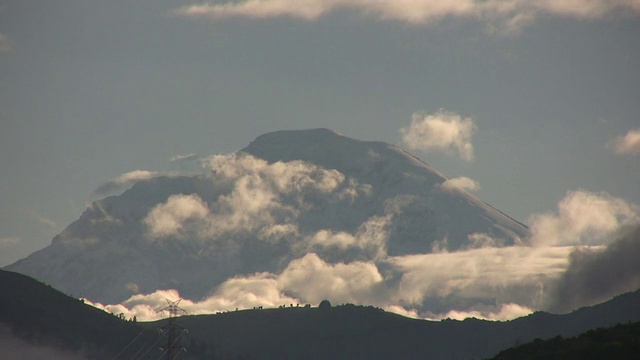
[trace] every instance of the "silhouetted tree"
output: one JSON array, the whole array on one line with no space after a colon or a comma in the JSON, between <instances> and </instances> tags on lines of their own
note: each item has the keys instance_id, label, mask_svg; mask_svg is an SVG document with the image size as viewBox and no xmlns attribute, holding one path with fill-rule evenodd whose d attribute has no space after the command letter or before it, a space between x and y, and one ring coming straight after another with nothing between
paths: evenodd
<instances>
[{"instance_id":1,"label":"silhouetted tree","mask_svg":"<svg viewBox=\"0 0 640 360\"><path fill-rule=\"evenodd\" d=\"M325 299L321 301L319 305L319 309L326 310L330 309L332 305L331 304L328 300Z\"/></svg>"}]
</instances>

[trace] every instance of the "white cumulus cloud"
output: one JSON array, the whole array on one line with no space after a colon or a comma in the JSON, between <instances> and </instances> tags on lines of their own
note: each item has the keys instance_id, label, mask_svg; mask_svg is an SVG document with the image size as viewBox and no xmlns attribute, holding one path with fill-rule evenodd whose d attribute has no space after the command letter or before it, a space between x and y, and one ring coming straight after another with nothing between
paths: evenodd
<instances>
[{"instance_id":1,"label":"white cumulus cloud","mask_svg":"<svg viewBox=\"0 0 640 360\"><path fill-rule=\"evenodd\" d=\"M618 137L608 145L617 155L640 155L640 128L628 131L625 135Z\"/></svg>"},{"instance_id":2,"label":"white cumulus cloud","mask_svg":"<svg viewBox=\"0 0 640 360\"><path fill-rule=\"evenodd\" d=\"M188 195L179 194L170 196L165 203L155 206L149 213L144 221L148 225L151 236L160 237L174 235L185 235L185 227L194 222L203 221L210 214L207 205L198 195L194 194Z\"/></svg>"},{"instance_id":3,"label":"white cumulus cloud","mask_svg":"<svg viewBox=\"0 0 640 360\"><path fill-rule=\"evenodd\" d=\"M455 113L441 109L433 114L413 113L410 125L400 129L402 136L403 143L409 148L413 150L433 151L435 150L450 153L455 153L462 159L466 161L472 161L474 158L474 151L471 139L476 127L471 118L463 118Z\"/></svg>"},{"instance_id":4,"label":"white cumulus cloud","mask_svg":"<svg viewBox=\"0 0 640 360\"><path fill-rule=\"evenodd\" d=\"M367 186L362 186L352 179L347 180L345 176L337 170L325 169L300 161L270 163L247 154L234 154L232 155L217 155L203 160L204 166L212 172L208 175L211 181L221 193L215 197L203 199L195 195L179 195L170 197L167 202L156 206L150 211L145 220L152 237L163 237L188 234L199 239L214 239L225 233L257 232L260 238L265 240L298 235L297 225L295 221L301 209L307 209L317 202L328 202L349 201L367 190Z\"/></svg>"},{"instance_id":5,"label":"white cumulus cloud","mask_svg":"<svg viewBox=\"0 0 640 360\"><path fill-rule=\"evenodd\" d=\"M599 245L608 242L612 235L623 226L630 224L638 220L640 215L638 207L621 199L613 197L605 193L595 193L580 190L569 192L558 204L558 213L549 213L534 215L529 220L532 235L529 242L534 245L570 245L574 244Z\"/></svg>"},{"instance_id":6,"label":"white cumulus cloud","mask_svg":"<svg viewBox=\"0 0 640 360\"><path fill-rule=\"evenodd\" d=\"M361 262L329 264L325 262L312 252L299 259L293 260L278 278L281 287L287 291L308 302L317 303L326 298L330 297L332 301L339 303L362 303L377 304L376 298L383 279L376 266L371 262ZM366 299L366 302L361 301Z\"/></svg>"}]
</instances>

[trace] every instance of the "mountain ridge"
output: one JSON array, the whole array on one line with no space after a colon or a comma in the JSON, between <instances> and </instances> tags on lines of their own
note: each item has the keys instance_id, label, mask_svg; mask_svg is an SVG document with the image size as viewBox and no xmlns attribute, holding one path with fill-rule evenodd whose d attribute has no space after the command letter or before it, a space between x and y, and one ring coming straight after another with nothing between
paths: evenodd
<instances>
[{"instance_id":1,"label":"mountain ridge","mask_svg":"<svg viewBox=\"0 0 640 360\"><path fill-rule=\"evenodd\" d=\"M370 306L357 306L350 304L319 308L290 307L275 309L233 311L214 315L191 315L177 318L178 325L187 328L192 337L184 342L188 350L181 357L197 359L222 359L226 358L267 359L303 358L308 359L350 359L433 358L463 359L486 358L519 343L525 343L536 338L547 339L560 335L564 337L573 336L588 330L631 321L640 321L640 290L618 296L607 302L562 315L539 312L515 320L502 322L473 319L432 321L411 319ZM8 359L24 359L22 355L44 345L49 347L49 355L65 351L76 355L73 359L109 359L132 358L146 352L145 358L157 358L159 354L154 346L162 341L157 330L167 324L167 319L151 322L130 322L91 307L25 275L0 270L0 330L4 326L9 328L14 338L23 339L28 344L16 353L2 353L10 348L0 347L0 357ZM4 333L0 331L0 342L7 340Z\"/></svg>"}]
</instances>

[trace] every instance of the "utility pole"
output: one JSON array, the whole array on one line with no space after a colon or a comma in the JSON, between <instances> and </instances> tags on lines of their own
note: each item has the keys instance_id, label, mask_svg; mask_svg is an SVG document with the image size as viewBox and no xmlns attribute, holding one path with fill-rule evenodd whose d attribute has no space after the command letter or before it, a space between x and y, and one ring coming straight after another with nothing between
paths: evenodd
<instances>
[{"instance_id":1,"label":"utility pole","mask_svg":"<svg viewBox=\"0 0 640 360\"><path fill-rule=\"evenodd\" d=\"M166 325L161 328L161 332L167 335L167 344L165 348L160 348L161 351L165 353L165 358L169 360L175 360L179 355L180 351L187 351L184 347L180 346L179 342L181 334L187 331L186 329L176 324L179 313L186 314L188 313L186 311L178 306L181 300L173 301L166 299L168 306L161 310L162 313L168 313L168 325Z\"/></svg>"}]
</instances>

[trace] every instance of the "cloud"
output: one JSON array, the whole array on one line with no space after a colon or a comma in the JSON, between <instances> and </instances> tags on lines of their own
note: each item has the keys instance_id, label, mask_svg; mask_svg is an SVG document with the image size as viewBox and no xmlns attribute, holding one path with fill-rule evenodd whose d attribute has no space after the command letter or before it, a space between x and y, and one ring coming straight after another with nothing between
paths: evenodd
<instances>
[{"instance_id":1,"label":"cloud","mask_svg":"<svg viewBox=\"0 0 640 360\"><path fill-rule=\"evenodd\" d=\"M220 189L221 193L217 197L205 200L195 195L171 197L166 203L160 204L151 209L144 221L149 228L149 234L153 237L182 236L189 234L200 239L214 239L225 233L242 233L257 232L263 240L279 235L294 235L298 232L295 221L301 209L308 209L314 205L328 202L351 201L367 189L351 178L348 182L344 175L336 170L325 169L300 161L270 163L247 154L235 154L233 155L219 155L203 160L203 164L211 171L209 176L212 183Z\"/></svg>"},{"instance_id":2,"label":"cloud","mask_svg":"<svg viewBox=\"0 0 640 360\"><path fill-rule=\"evenodd\" d=\"M279 276L266 272L228 279L217 287L210 296L201 301L182 300L179 306L192 315L216 313L238 309L249 309L260 306L274 308L283 305L306 303L318 304L322 299L329 298L336 303L356 302L361 304L363 299L376 299L376 292L383 279L374 263L362 262L327 264L315 254L311 253L299 259L291 261ZM175 290L158 290L153 293L134 295L121 304L105 305L85 300L90 305L115 314L124 313L126 318L135 316L140 320L147 321L162 318L161 310L166 306L166 299L173 301L180 299L180 294Z\"/></svg>"},{"instance_id":3,"label":"cloud","mask_svg":"<svg viewBox=\"0 0 640 360\"><path fill-rule=\"evenodd\" d=\"M235 17L241 17L259 19L281 17L289 17L307 20L314 20L328 13L345 10L349 10L380 19L400 21L415 25L432 23L444 18L453 18L474 19L486 22L494 29L501 28L507 31L515 31L532 22L537 16L544 15L571 18L599 18L616 11L631 13L640 13L640 3L636 0L570 0L566 1L542 0L448 0L441 1L419 0L385 1L365 0L247 0L245 1L231 1L221 4L206 3L182 7L176 10L177 14L188 17L213 19Z\"/></svg>"},{"instance_id":4,"label":"cloud","mask_svg":"<svg viewBox=\"0 0 640 360\"><path fill-rule=\"evenodd\" d=\"M456 153L463 160L471 162L474 158L473 146L471 140L472 135L476 128L471 118L461 118L461 115L441 109L435 113L426 115L421 113L413 113L411 123L408 127L401 128L402 140L407 147L413 150L433 151L435 150L450 153Z\"/></svg>"},{"instance_id":5,"label":"cloud","mask_svg":"<svg viewBox=\"0 0 640 360\"><path fill-rule=\"evenodd\" d=\"M444 190L451 191L456 190L475 191L480 189L479 183L467 177L459 177L457 178L449 179L444 182L440 184L440 188Z\"/></svg>"},{"instance_id":6,"label":"cloud","mask_svg":"<svg viewBox=\"0 0 640 360\"><path fill-rule=\"evenodd\" d=\"M170 196L166 202L156 206L152 209L143 221L148 225L151 236L156 237L162 237L172 235L184 236L187 227L191 223L204 220L210 214L206 203L196 194L188 195L179 194Z\"/></svg>"},{"instance_id":7,"label":"cloud","mask_svg":"<svg viewBox=\"0 0 640 360\"><path fill-rule=\"evenodd\" d=\"M329 264L325 262L312 252L303 257L292 261L278 278L279 285L286 291L308 302L317 303L326 298L336 303L359 303L378 304L383 279L376 266L371 262L360 262Z\"/></svg>"},{"instance_id":8,"label":"cloud","mask_svg":"<svg viewBox=\"0 0 640 360\"><path fill-rule=\"evenodd\" d=\"M178 162L195 160L198 158L197 154L193 153L189 154L181 155L178 155L174 156L169 159L170 162Z\"/></svg>"},{"instance_id":9,"label":"cloud","mask_svg":"<svg viewBox=\"0 0 640 360\"><path fill-rule=\"evenodd\" d=\"M400 275L395 303L419 306L425 302L440 299L459 303L457 311L491 300L497 304L507 304L514 303L529 308L538 308L544 301L546 284L560 276L568 265L568 257L573 247L550 247L534 248L527 246L510 246L512 247L471 249L463 251L413 255L389 258L389 262Z\"/></svg>"},{"instance_id":10,"label":"cloud","mask_svg":"<svg viewBox=\"0 0 640 360\"><path fill-rule=\"evenodd\" d=\"M6 246L10 246L18 244L20 242L20 238L16 237L3 237L1 238L0 239L0 247Z\"/></svg>"},{"instance_id":11,"label":"cloud","mask_svg":"<svg viewBox=\"0 0 640 360\"><path fill-rule=\"evenodd\" d=\"M7 52L11 51L12 47L12 45L10 39L6 35L2 34L0 34L0 53Z\"/></svg>"},{"instance_id":12,"label":"cloud","mask_svg":"<svg viewBox=\"0 0 640 360\"><path fill-rule=\"evenodd\" d=\"M528 242L534 245L568 245L573 244L598 245L606 243L612 234L619 230L622 226L630 224L638 220L640 215L638 207L621 199L613 197L605 193L595 193L579 190L568 192L564 198L559 202L557 214L549 213L532 216L529 220L532 235Z\"/></svg>"},{"instance_id":13,"label":"cloud","mask_svg":"<svg viewBox=\"0 0 640 360\"><path fill-rule=\"evenodd\" d=\"M573 247L541 248L520 247L476 249L452 253L429 254L394 257L377 265L374 261L355 261L348 263L328 263L313 252L291 261L279 274L263 272L228 279L215 288L211 295L202 301L182 300L181 307L191 314L204 314L263 306L274 308L281 305L304 303L318 304L322 299L328 299L334 303L352 303L373 305L408 316L434 319L447 318L459 318L464 315L495 320L506 320L527 314L544 300L546 284L560 276L568 264L568 257ZM133 296L121 304L112 305L90 304L113 313L124 313L127 318L135 316L140 320L154 320L162 317L160 310L167 305L165 299L176 300L181 297L176 290L158 290L151 294L141 294ZM424 304L435 301L444 303L439 308Z\"/></svg>"},{"instance_id":14,"label":"cloud","mask_svg":"<svg viewBox=\"0 0 640 360\"><path fill-rule=\"evenodd\" d=\"M130 172L122 174L116 178L105 183L97 188L94 192L94 194L104 196L116 192L120 191L130 186L136 182L141 181L148 180L158 175L158 173L156 172L144 170L135 170Z\"/></svg>"},{"instance_id":15,"label":"cloud","mask_svg":"<svg viewBox=\"0 0 640 360\"><path fill-rule=\"evenodd\" d=\"M446 313L437 315L428 319L433 320L453 319L456 320L463 320L467 318L473 318L498 321L503 321L510 320L528 315L534 312L532 309L515 303L500 304L496 309L474 310L464 311L452 310Z\"/></svg>"},{"instance_id":16,"label":"cloud","mask_svg":"<svg viewBox=\"0 0 640 360\"><path fill-rule=\"evenodd\" d=\"M640 155L640 128L631 130L624 135L618 137L606 146L610 148L618 155L633 155L635 156Z\"/></svg>"},{"instance_id":17,"label":"cloud","mask_svg":"<svg viewBox=\"0 0 640 360\"><path fill-rule=\"evenodd\" d=\"M571 254L569 267L559 280L552 294L549 298L548 309L557 312L564 312L583 306L588 306L603 302L619 294L640 289L640 267L638 261L640 257L640 224L636 224L621 231L613 242L604 249L579 248Z\"/></svg>"}]
</instances>

